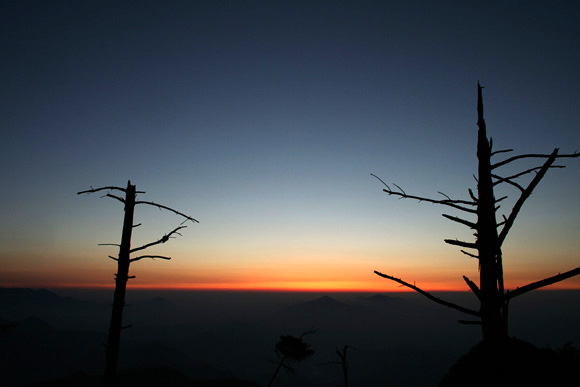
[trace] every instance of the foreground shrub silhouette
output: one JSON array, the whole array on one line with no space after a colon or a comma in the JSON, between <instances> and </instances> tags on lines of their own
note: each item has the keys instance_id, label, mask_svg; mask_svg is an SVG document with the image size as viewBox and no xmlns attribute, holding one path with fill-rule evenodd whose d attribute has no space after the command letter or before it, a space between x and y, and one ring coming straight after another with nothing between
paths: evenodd
<instances>
[{"instance_id":1,"label":"foreground shrub silhouette","mask_svg":"<svg viewBox=\"0 0 580 387\"><path fill-rule=\"evenodd\" d=\"M314 351L311 347L311 345L303 341L302 339L305 335L315 333L315 330L311 330L301 334L298 338L290 335L286 335L280 336L280 341L277 342L275 346L275 351L279 358L278 365L268 385L271 387L279 371L283 367L288 371L292 373L296 371L289 363L297 363L302 361L313 355Z\"/></svg>"},{"instance_id":2,"label":"foreground shrub silhouette","mask_svg":"<svg viewBox=\"0 0 580 387\"><path fill-rule=\"evenodd\" d=\"M374 271L379 276L397 282L418 292L435 302L460 311L476 318L470 321L461 320L462 323L481 325L483 340L503 347L508 336L508 305L510 300L522 294L566 279L580 274L580 267L521 287L511 291L504 289L502 246L524 203L549 169L565 167L553 163L559 158L577 158L580 154L576 152L572 154L559 154L558 147L550 154L528 154L518 155L492 163L493 156L513 151L509 149L492 151L492 138L488 140L483 112L482 89L478 82L478 98L477 102L478 126L477 156L478 160L477 195L470 189L468 191L470 199L466 200L453 199L442 193L443 199L435 199L407 194L404 190L395 184L393 189L376 176L386 187L383 191L390 195L447 206L476 217L475 221L445 214L442 215L448 219L466 226L475 231L476 242L466 242L453 239L445 239L446 243L472 250L473 252L460 250L469 257L477 259L480 276L479 286L466 276L462 277L478 299L480 306L479 310L472 310L436 297L414 285L393 276ZM508 216L502 215L503 220L497 223L496 216L499 207L498 203L507 197L495 198L494 188L501 184L506 184L519 191L520 195ZM509 176L501 176L498 169L523 159L547 159L543 164L528 168ZM534 176L526 185L521 183L521 177Z\"/></svg>"}]
</instances>

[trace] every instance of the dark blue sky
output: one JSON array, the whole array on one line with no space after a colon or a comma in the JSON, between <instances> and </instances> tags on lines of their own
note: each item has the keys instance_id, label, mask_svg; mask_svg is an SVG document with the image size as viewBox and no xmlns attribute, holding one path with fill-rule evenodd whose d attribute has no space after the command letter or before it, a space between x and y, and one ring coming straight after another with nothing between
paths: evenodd
<instances>
[{"instance_id":1,"label":"dark blue sky","mask_svg":"<svg viewBox=\"0 0 580 387\"><path fill-rule=\"evenodd\" d=\"M490 5L461 2L309 2L52 2L2 1L1 8L0 114L2 179L0 255L15 272L6 272L0 280L29 275L42 258L61 266L73 262L80 249L97 268L106 265L106 251L85 249L105 239L118 239L121 217L117 203L73 195L89 186L124 185L129 178L152 199L176 207L202 220L173 245L186 270L211 273L191 281L209 281L212 272L228 267L252 273L257 266L290 264L298 272L320 270L303 263L337 266L336 256L343 258L356 281L380 266L412 272L417 265L454 268L463 257L440 242L442 238L463 236L460 226L446 224L438 209L385 197L371 172L425 197L440 192L463 198L476 170L476 82L483 83L488 130L498 148L513 148L519 152L549 153L555 146L572 153L580 143L578 108L580 101L579 6L573 2L513 2ZM563 250L556 254L563 270L577 258L578 243L580 167L572 160L567 170L553 170L522 223L520 234L514 231L514 254L527 255L522 249L531 235L543 237ZM531 248L541 261L554 247L540 242ZM144 240L166 231L163 223L144 232ZM446 257L445 264L429 260L427 250ZM176 220L165 214L162 221L172 225Z\"/></svg>"}]
</instances>

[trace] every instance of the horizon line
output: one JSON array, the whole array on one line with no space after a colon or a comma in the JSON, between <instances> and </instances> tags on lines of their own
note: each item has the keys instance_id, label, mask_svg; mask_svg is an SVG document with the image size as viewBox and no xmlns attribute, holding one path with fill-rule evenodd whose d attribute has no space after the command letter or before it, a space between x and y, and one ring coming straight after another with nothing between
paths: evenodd
<instances>
[{"instance_id":1,"label":"horizon line","mask_svg":"<svg viewBox=\"0 0 580 387\"><path fill-rule=\"evenodd\" d=\"M360 288L314 288L268 287L233 287L205 286L177 286L135 285L127 288L136 291L180 291L203 292L243 292L282 293L418 293L414 290L403 287L392 289ZM115 285L107 285L95 284L91 285L79 284L45 284L40 286L34 285L7 286L6 284L0 284L0 288L15 289L30 289L39 290L43 289L52 290L69 290L73 289L86 290L104 290L114 291ZM441 289L425 290L431 293L449 292L460 293L473 293L470 289L439 288ZM579 291L580 287L547 287L533 291L561 291L566 290L575 291Z\"/></svg>"}]
</instances>

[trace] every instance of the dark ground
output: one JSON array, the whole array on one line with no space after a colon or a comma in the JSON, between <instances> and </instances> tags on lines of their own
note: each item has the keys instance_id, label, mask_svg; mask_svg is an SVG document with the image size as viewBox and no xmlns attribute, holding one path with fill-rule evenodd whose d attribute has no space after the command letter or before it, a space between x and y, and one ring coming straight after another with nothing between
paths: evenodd
<instances>
[{"instance_id":1,"label":"dark ground","mask_svg":"<svg viewBox=\"0 0 580 387\"><path fill-rule=\"evenodd\" d=\"M183 292L155 291L133 291L129 289L124 323L134 325L123 332L120 365L121 370L134 372L121 383L132 383L142 378L151 382L162 378L162 385L186 386L211 385L266 385L276 366L275 344L283 334L297 335L316 327L318 332L305 338L315 349L315 355L296 366L295 376L281 371L279 380L289 386L339 386L343 384L342 370L339 364L320 364L339 361L335 350L347 344L354 348L348 352L350 385L355 386L435 386L456 362L481 340L478 327L460 325L456 321L463 317L460 313L433 303L414 293L369 294ZM103 370L104 352L112 292L73 292L0 288L0 316L4 322L19 322L16 326L0 334L0 369L4 386L18 386L69 376L74 386L84 376L89 386ZM580 291L541 291L522 296L510 304L510 334L538 347L563 348L567 342L580 343ZM475 296L469 293L449 293L437 295L472 308ZM67 386L61 379L58 385Z\"/></svg>"}]
</instances>

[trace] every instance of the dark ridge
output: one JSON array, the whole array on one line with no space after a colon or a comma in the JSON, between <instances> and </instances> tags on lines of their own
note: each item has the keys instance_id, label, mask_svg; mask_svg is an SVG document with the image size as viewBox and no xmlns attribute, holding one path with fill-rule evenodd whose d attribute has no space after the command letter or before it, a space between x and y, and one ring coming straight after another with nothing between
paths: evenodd
<instances>
[{"instance_id":1,"label":"dark ridge","mask_svg":"<svg viewBox=\"0 0 580 387\"><path fill-rule=\"evenodd\" d=\"M394 297L382 294L374 294L376 295L368 296L361 296L357 297L358 300L372 302L381 303L385 302L400 301L401 299L397 297Z\"/></svg>"},{"instance_id":2,"label":"dark ridge","mask_svg":"<svg viewBox=\"0 0 580 387\"><path fill-rule=\"evenodd\" d=\"M165 367L157 367L153 368L135 369L119 372L119 379L117 383L117 387L156 387L160 386L169 387L259 387L259 384L253 382L235 378L231 378L215 380L194 380L189 378L180 372L171 368ZM37 383L29 384L23 387L98 387L102 386L102 376L98 375L89 375L83 372L79 372L69 376Z\"/></svg>"},{"instance_id":3,"label":"dark ridge","mask_svg":"<svg viewBox=\"0 0 580 387\"><path fill-rule=\"evenodd\" d=\"M55 331L54 327L45 321L35 316L31 316L26 318L18 323L16 327L19 331L23 331L23 330L36 333L47 333Z\"/></svg>"},{"instance_id":4,"label":"dark ridge","mask_svg":"<svg viewBox=\"0 0 580 387\"><path fill-rule=\"evenodd\" d=\"M460 358L449 370L438 386L442 387L469 386L513 385L530 386L536 385L555 386L570 386L577 382L577 371L580 367L580 351L569 344L559 350L555 350L547 348L538 348L530 343L511 337L499 350L483 342L476 345L465 355Z\"/></svg>"}]
</instances>

